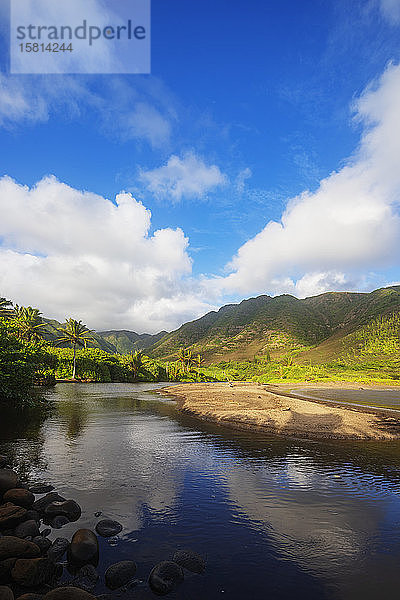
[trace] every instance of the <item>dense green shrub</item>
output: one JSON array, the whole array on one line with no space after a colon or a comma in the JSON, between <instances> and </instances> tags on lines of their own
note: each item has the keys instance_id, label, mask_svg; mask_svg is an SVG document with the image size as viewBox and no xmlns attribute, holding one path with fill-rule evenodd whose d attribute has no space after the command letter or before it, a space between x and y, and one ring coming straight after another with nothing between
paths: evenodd
<instances>
[{"instance_id":1,"label":"dense green shrub","mask_svg":"<svg viewBox=\"0 0 400 600\"><path fill-rule=\"evenodd\" d=\"M44 376L49 377L53 371L56 362L52 354L48 352L44 342L28 342L17 338L16 326L0 317L0 401L16 405L27 402L33 398L33 387L36 377Z\"/></svg>"}]
</instances>

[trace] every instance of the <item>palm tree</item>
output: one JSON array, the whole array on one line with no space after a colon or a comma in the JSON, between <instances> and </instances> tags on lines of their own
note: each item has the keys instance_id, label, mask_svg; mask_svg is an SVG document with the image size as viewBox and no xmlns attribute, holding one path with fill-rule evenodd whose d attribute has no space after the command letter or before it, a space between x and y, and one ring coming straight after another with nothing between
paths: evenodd
<instances>
[{"instance_id":1,"label":"palm tree","mask_svg":"<svg viewBox=\"0 0 400 600\"><path fill-rule=\"evenodd\" d=\"M199 353L196 358L196 365L199 370L204 363L204 359Z\"/></svg>"},{"instance_id":2,"label":"palm tree","mask_svg":"<svg viewBox=\"0 0 400 600\"><path fill-rule=\"evenodd\" d=\"M59 328L56 329L64 335L56 340L59 342L66 342L72 345L73 349L73 370L72 379L75 380L76 370L76 347L79 346L86 348L88 343L94 341L93 337L89 335L91 332L81 321L77 321L72 318L66 319L66 326Z\"/></svg>"},{"instance_id":3,"label":"palm tree","mask_svg":"<svg viewBox=\"0 0 400 600\"><path fill-rule=\"evenodd\" d=\"M41 312L36 308L32 308L31 306L25 307L16 305L14 313L16 322L20 337L29 341L38 341L41 337L41 331L45 326L40 316Z\"/></svg>"},{"instance_id":4,"label":"palm tree","mask_svg":"<svg viewBox=\"0 0 400 600\"><path fill-rule=\"evenodd\" d=\"M182 348L179 349L178 357L178 361L181 365L183 371L189 372L194 363L194 358L191 350L190 349L186 349L182 347Z\"/></svg>"},{"instance_id":5,"label":"palm tree","mask_svg":"<svg viewBox=\"0 0 400 600\"><path fill-rule=\"evenodd\" d=\"M12 302L3 297L0 297L0 317L6 318L13 317L14 315L14 311Z\"/></svg>"},{"instance_id":6,"label":"palm tree","mask_svg":"<svg viewBox=\"0 0 400 600\"><path fill-rule=\"evenodd\" d=\"M141 371L144 365L144 361L143 360L144 356L142 352L138 351L136 351L130 354L129 355L127 361L128 368L130 369L133 374L134 379L136 379Z\"/></svg>"}]
</instances>

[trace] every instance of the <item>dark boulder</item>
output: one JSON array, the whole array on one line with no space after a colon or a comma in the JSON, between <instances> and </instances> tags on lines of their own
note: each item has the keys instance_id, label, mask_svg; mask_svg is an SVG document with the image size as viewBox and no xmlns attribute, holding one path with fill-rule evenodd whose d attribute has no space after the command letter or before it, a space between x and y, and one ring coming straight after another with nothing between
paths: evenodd
<instances>
[{"instance_id":1,"label":"dark boulder","mask_svg":"<svg viewBox=\"0 0 400 600\"><path fill-rule=\"evenodd\" d=\"M35 501L32 507L35 510L40 513L44 512L46 507L53 502L61 502L65 501L65 498L61 497L58 493L54 492L50 492L41 498Z\"/></svg>"},{"instance_id":2,"label":"dark boulder","mask_svg":"<svg viewBox=\"0 0 400 600\"><path fill-rule=\"evenodd\" d=\"M121 524L116 521L109 519L105 519L98 522L95 528L97 533L103 537L110 537L115 535L121 532L123 528Z\"/></svg>"},{"instance_id":3,"label":"dark boulder","mask_svg":"<svg viewBox=\"0 0 400 600\"><path fill-rule=\"evenodd\" d=\"M96 586L99 576L94 565L88 564L80 568L75 577L72 583L76 587L80 588L88 592L92 592Z\"/></svg>"},{"instance_id":4,"label":"dark boulder","mask_svg":"<svg viewBox=\"0 0 400 600\"><path fill-rule=\"evenodd\" d=\"M10 558L3 561L0 561L0 583L1 585L10 583L11 581L11 571L17 559L15 558Z\"/></svg>"},{"instance_id":5,"label":"dark boulder","mask_svg":"<svg viewBox=\"0 0 400 600\"><path fill-rule=\"evenodd\" d=\"M59 537L55 539L51 547L48 552L48 557L55 562L58 562L63 556L69 547L69 543L68 539Z\"/></svg>"},{"instance_id":6,"label":"dark boulder","mask_svg":"<svg viewBox=\"0 0 400 600\"><path fill-rule=\"evenodd\" d=\"M43 600L96 600L96 597L82 589L72 586L67 587L60 587L52 590L46 594L43 598Z\"/></svg>"},{"instance_id":7,"label":"dark boulder","mask_svg":"<svg viewBox=\"0 0 400 600\"><path fill-rule=\"evenodd\" d=\"M125 585L132 579L136 572L137 567L135 561L122 561L112 565L106 570L105 575L105 580L106 584L109 589L114 590L119 588Z\"/></svg>"},{"instance_id":8,"label":"dark boulder","mask_svg":"<svg viewBox=\"0 0 400 600\"><path fill-rule=\"evenodd\" d=\"M2 468L6 466L8 461L7 457L4 455L0 455L0 468Z\"/></svg>"},{"instance_id":9,"label":"dark boulder","mask_svg":"<svg viewBox=\"0 0 400 600\"><path fill-rule=\"evenodd\" d=\"M20 488L13 488L4 493L3 498L3 502L10 502L16 505L26 508L30 508L34 502L35 498L33 494L27 490Z\"/></svg>"},{"instance_id":10,"label":"dark boulder","mask_svg":"<svg viewBox=\"0 0 400 600\"><path fill-rule=\"evenodd\" d=\"M35 593L27 593L20 596L18 596L18 600L42 600L43 596L43 595Z\"/></svg>"},{"instance_id":11,"label":"dark boulder","mask_svg":"<svg viewBox=\"0 0 400 600\"><path fill-rule=\"evenodd\" d=\"M45 554L50 548L52 546L52 542L47 538L40 535L38 535L32 539L32 542L36 544L39 548L41 552L41 554Z\"/></svg>"},{"instance_id":12,"label":"dark boulder","mask_svg":"<svg viewBox=\"0 0 400 600\"><path fill-rule=\"evenodd\" d=\"M78 520L81 515L81 509L79 505L73 500L60 501L62 502L56 501L51 503L46 506L44 510L44 513L47 518L52 518L58 516L64 516L68 518L72 522Z\"/></svg>"},{"instance_id":13,"label":"dark boulder","mask_svg":"<svg viewBox=\"0 0 400 600\"><path fill-rule=\"evenodd\" d=\"M29 491L30 491L34 494L45 494L54 490L54 486L53 486L49 484L41 483L37 483L39 484L34 484L29 487Z\"/></svg>"},{"instance_id":14,"label":"dark boulder","mask_svg":"<svg viewBox=\"0 0 400 600\"><path fill-rule=\"evenodd\" d=\"M15 557L20 558L32 558L40 556L40 551L37 545L31 542L21 539L17 537L9 536L5 536L0 539L0 560L2 561L6 559Z\"/></svg>"},{"instance_id":15,"label":"dark boulder","mask_svg":"<svg viewBox=\"0 0 400 600\"><path fill-rule=\"evenodd\" d=\"M17 487L18 481L18 475L12 469L2 468L0 470L0 496L2 496L5 492L9 490Z\"/></svg>"},{"instance_id":16,"label":"dark boulder","mask_svg":"<svg viewBox=\"0 0 400 600\"><path fill-rule=\"evenodd\" d=\"M173 561L180 565L182 567L194 573L201 574L203 573L206 567L206 564L204 560L200 555L193 551L188 549L186 550L180 550L176 552L173 556Z\"/></svg>"},{"instance_id":17,"label":"dark boulder","mask_svg":"<svg viewBox=\"0 0 400 600\"><path fill-rule=\"evenodd\" d=\"M9 502L8 502L0 506L0 530L8 529L14 527L24 519L26 515L26 509L15 505Z\"/></svg>"},{"instance_id":18,"label":"dark boulder","mask_svg":"<svg viewBox=\"0 0 400 600\"><path fill-rule=\"evenodd\" d=\"M15 529L15 536L21 538L32 537L32 538L39 535L39 530L38 523L34 520L30 520L20 523Z\"/></svg>"},{"instance_id":19,"label":"dark boulder","mask_svg":"<svg viewBox=\"0 0 400 600\"><path fill-rule=\"evenodd\" d=\"M99 554L98 540L94 532L88 529L79 529L74 535L71 541L71 543L68 549L68 559L70 563L77 566L91 563L95 566L97 566Z\"/></svg>"},{"instance_id":20,"label":"dark boulder","mask_svg":"<svg viewBox=\"0 0 400 600\"><path fill-rule=\"evenodd\" d=\"M14 600L14 594L12 590L7 586L0 586L0 600Z\"/></svg>"},{"instance_id":21,"label":"dark boulder","mask_svg":"<svg viewBox=\"0 0 400 600\"><path fill-rule=\"evenodd\" d=\"M41 518L38 512L32 509L28 510L27 509L27 513L25 515L25 519L28 520L33 520L37 522L38 523L40 522Z\"/></svg>"},{"instance_id":22,"label":"dark boulder","mask_svg":"<svg viewBox=\"0 0 400 600\"><path fill-rule=\"evenodd\" d=\"M54 517L49 523L53 529L61 529L62 527L70 522L68 518L66 516L60 515L55 517Z\"/></svg>"},{"instance_id":23,"label":"dark boulder","mask_svg":"<svg viewBox=\"0 0 400 600\"><path fill-rule=\"evenodd\" d=\"M172 561L162 561L155 566L151 572L149 578L149 586L153 592L159 595L166 595L175 589L179 583L183 582L184 576L182 568L176 563Z\"/></svg>"},{"instance_id":24,"label":"dark boulder","mask_svg":"<svg viewBox=\"0 0 400 600\"><path fill-rule=\"evenodd\" d=\"M11 572L11 575L14 582L24 587L36 587L53 581L62 575L62 566L54 563L50 560L46 558L35 558L33 559L18 559L15 564Z\"/></svg>"}]
</instances>

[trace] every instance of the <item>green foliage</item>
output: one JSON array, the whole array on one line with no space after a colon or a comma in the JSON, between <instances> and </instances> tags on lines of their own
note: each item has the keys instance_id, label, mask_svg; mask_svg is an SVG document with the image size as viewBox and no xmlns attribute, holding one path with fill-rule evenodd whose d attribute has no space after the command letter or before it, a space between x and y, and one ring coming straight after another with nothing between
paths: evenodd
<instances>
[{"instance_id":1,"label":"green foliage","mask_svg":"<svg viewBox=\"0 0 400 600\"><path fill-rule=\"evenodd\" d=\"M53 356L49 353L45 343L32 340L27 342L19 337L18 324L0 317L0 401L12 405L17 405L31 401L33 397L33 385L39 381L40 377L50 378L56 363Z\"/></svg>"},{"instance_id":2,"label":"green foliage","mask_svg":"<svg viewBox=\"0 0 400 600\"><path fill-rule=\"evenodd\" d=\"M140 358L141 364L139 370L132 370L131 356L118 354L112 355L97 348L76 349L76 373L75 378L80 381L97 382L123 382L146 381L158 381L167 380L167 376L165 368L160 364L142 355ZM73 374L74 353L73 349L63 348L52 348L51 351L57 359L56 375L57 379L71 379Z\"/></svg>"}]
</instances>

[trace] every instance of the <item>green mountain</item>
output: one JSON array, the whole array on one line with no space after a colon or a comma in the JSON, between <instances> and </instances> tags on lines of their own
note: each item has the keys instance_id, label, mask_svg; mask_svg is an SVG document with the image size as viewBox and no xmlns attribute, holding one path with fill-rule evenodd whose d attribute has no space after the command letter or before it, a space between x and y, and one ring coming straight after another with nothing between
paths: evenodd
<instances>
[{"instance_id":1,"label":"green mountain","mask_svg":"<svg viewBox=\"0 0 400 600\"><path fill-rule=\"evenodd\" d=\"M116 331L91 332L95 342L90 344L90 348L98 348L112 354L116 353L125 354L139 350L143 350L156 343L168 333L164 331L154 335L148 334L138 334L131 331L120 330ZM56 330L64 324L62 324L55 320L43 318L42 320L46 325L42 336L47 340L54 343L61 334Z\"/></svg>"},{"instance_id":2,"label":"green mountain","mask_svg":"<svg viewBox=\"0 0 400 600\"><path fill-rule=\"evenodd\" d=\"M144 350L157 343L168 333L165 331L152 335L153 334L138 334L134 332L125 330L111 330L109 331L105 331L97 332L97 335L103 342L108 344L115 348L115 351L122 354L126 354L138 350Z\"/></svg>"},{"instance_id":3,"label":"green mountain","mask_svg":"<svg viewBox=\"0 0 400 600\"><path fill-rule=\"evenodd\" d=\"M290 351L297 351L298 362L305 361L320 362L336 356L352 343L350 339L346 340L349 335L373 321L400 311L400 285L364 293L333 292L303 299L298 299L290 295L271 297L265 295L222 307L218 312L213 311L194 321L184 324L178 329L166 335L149 349L148 354L153 357L174 360L181 347L190 348L193 353L202 353L207 363L225 360L245 360L255 356L268 354L275 358Z\"/></svg>"}]
</instances>

